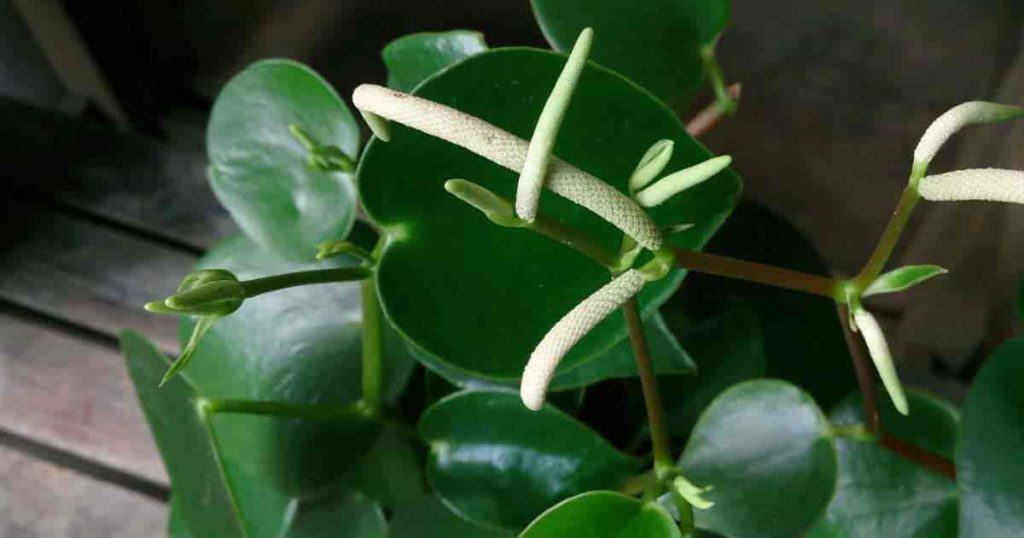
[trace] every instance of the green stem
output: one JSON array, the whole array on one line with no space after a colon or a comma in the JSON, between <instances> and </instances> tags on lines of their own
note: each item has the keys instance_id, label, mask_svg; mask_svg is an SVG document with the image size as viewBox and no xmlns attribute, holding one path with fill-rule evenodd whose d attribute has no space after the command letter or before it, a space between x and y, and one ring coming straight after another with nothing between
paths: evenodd
<instances>
[{"instance_id":1,"label":"green stem","mask_svg":"<svg viewBox=\"0 0 1024 538\"><path fill-rule=\"evenodd\" d=\"M920 177L914 177L918 174L916 170L910 182L903 191L895 209L877 245L862 269L853 281L856 288L862 290L878 277L888 261L910 217L913 210L920 199L917 186ZM918 173L923 177L923 171Z\"/></svg>"},{"instance_id":2,"label":"green stem","mask_svg":"<svg viewBox=\"0 0 1024 538\"><path fill-rule=\"evenodd\" d=\"M668 431L664 420L662 403L645 334L643 328L637 300L633 297L622 306L641 384L647 412L652 445L655 473L659 480L671 473L675 467L672 456Z\"/></svg>"},{"instance_id":3,"label":"green stem","mask_svg":"<svg viewBox=\"0 0 1024 538\"><path fill-rule=\"evenodd\" d=\"M840 301L845 300L841 293L841 282L835 279L739 259L670 247L677 265L686 269L709 274L754 282L817 295Z\"/></svg>"},{"instance_id":4,"label":"green stem","mask_svg":"<svg viewBox=\"0 0 1024 538\"><path fill-rule=\"evenodd\" d=\"M562 224L541 214L537 214L535 219L532 223L526 224L523 227L541 234L565 245L577 251L609 269L615 269L619 264L619 259L583 233L576 229Z\"/></svg>"},{"instance_id":5,"label":"green stem","mask_svg":"<svg viewBox=\"0 0 1024 538\"><path fill-rule=\"evenodd\" d=\"M383 399L383 361L382 318L381 309L376 293L375 278L369 278L361 282L362 324L362 388L363 400L372 412L379 412Z\"/></svg>"},{"instance_id":6,"label":"green stem","mask_svg":"<svg viewBox=\"0 0 1024 538\"><path fill-rule=\"evenodd\" d=\"M738 106L737 102L727 89L722 71L715 54L715 45L711 44L702 48L700 52L705 74L708 78L714 92L716 99L716 107L721 115L730 115L734 113Z\"/></svg>"},{"instance_id":7,"label":"green stem","mask_svg":"<svg viewBox=\"0 0 1024 538\"><path fill-rule=\"evenodd\" d=\"M369 269L361 267L346 267L344 268L326 269L303 271L272 276L241 282L246 299L265 293L302 285L362 280L367 278L373 274Z\"/></svg>"},{"instance_id":8,"label":"green stem","mask_svg":"<svg viewBox=\"0 0 1024 538\"><path fill-rule=\"evenodd\" d=\"M242 414L294 418L317 421L329 421L333 422L358 421L370 419L374 417L361 402L355 404L343 406L297 404L292 403L268 401L203 399L199 403L200 408L211 414Z\"/></svg>"}]
</instances>

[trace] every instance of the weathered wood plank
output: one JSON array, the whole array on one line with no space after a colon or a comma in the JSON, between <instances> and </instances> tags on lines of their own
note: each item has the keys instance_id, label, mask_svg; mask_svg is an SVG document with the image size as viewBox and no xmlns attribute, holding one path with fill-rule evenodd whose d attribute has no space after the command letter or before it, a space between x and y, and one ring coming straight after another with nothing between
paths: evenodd
<instances>
[{"instance_id":1,"label":"weathered wood plank","mask_svg":"<svg viewBox=\"0 0 1024 538\"><path fill-rule=\"evenodd\" d=\"M4 447L0 447L0 536L7 538L68 538L89 537L122 538L156 537L165 535L167 506L160 502L77 473Z\"/></svg>"},{"instance_id":2,"label":"weathered wood plank","mask_svg":"<svg viewBox=\"0 0 1024 538\"><path fill-rule=\"evenodd\" d=\"M0 167L0 176L8 186L32 193L151 234L199 249L206 248L235 229L226 212L215 199L205 177L206 158L202 151L176 147L100 124L70 117L0 98Z\"/></svg>"},{"instance_id":3,"label":"weathered wood plank","mask_svg":"<svg viewBox=\"0 0 1024 538\"><path fill-rule=\"evenodd\" d=\"M0 298L69 322L111 335L123 328L131 328L148 336L166 350L177 350L176 317L151 314L141 309L145 302L172 293L196 260L193 255L82 220L73 219L59 213L10 200L0 201L0 209L8 222L0 231L0 249L4 254L0 259Z\"/></svg>"},{"instance_id":4,"label":"weathered wood plank","mask_svg":"<svg viewBox=\"0 0 1024 538\"><path fill-rule=\"evenodd\" d=\"M7 313L0 314L0 428L162 484L169 482L137 402L134 390L118 352L112 347L87 341L19 318Z\"/></svg>"}]
</instances>

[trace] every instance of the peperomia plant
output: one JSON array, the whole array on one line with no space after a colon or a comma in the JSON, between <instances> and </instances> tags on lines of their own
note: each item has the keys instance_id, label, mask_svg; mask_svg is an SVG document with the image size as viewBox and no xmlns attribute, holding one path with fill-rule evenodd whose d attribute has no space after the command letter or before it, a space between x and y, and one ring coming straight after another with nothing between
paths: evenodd
<instances>
[{"instance_id":1,"label":"peperomia plant","mask_svg":"<svg viewBox=\"0 0 1024 538\"><path fill-rule=\"evenodd\" d=\"M1024 172L969 169L929 175L930 161L949 137L965 125L1021 117L1019 107L972 101L953 108L929 126L914 153L910 179L874 252L856 276L831 277L799 235L762 209L738 201L741 185L728 156L714 156L693 138L737 110L738 86L726 87L713 48L729 17L725 0L648 0L629 3L534 0L536 15L556 52L524 48L488 49L479 34L463 31L405 36L384 49L390 88L361 84L351 98L375 136L360 153L359 127L340 96L310 69L289 60L260 61L229 81L213 108L208 133L210 185L243 231L210 251L175 294L145 306L152 311L182 315L182 353L173 363L137 334L122 336L128 366L172 481L172 537L428 536L519 537L1014 536L1024 532L1024 472L1013 455L1024 449L1021 344L1008 342L980 372L963 411L921 392L903 389L881 326L861 299L901 291L944 273L938 266L907 266L883 272L913 208L920 200L1024 202ZM706 78L715 101L684 126L665 103L681 106ZM758 261L700 251L707 243L722 253L754 255ZM888 398L877 398L876 372Z\"/></svg>"}]
</instances>

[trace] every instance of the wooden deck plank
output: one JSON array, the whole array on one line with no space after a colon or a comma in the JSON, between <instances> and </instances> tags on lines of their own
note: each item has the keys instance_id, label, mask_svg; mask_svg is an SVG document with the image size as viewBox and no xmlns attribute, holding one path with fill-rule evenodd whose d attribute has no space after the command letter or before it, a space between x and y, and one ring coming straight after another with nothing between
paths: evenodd
<instances>
[{"instance_id":1,"label":"wooden deck plank","mask_svg":"<svg viewBox=\"0 0 1024 538\"><path fill-rule=\"evenodd\" d=\"M92 342L21 319L8 313L0 314L0 428L103 464L163 484L169 483L136 399L135 393L120 355L114 347Z\"/></svg>"},{"instance_id":2,"label":"wooden deck plank","mask_svg":"<svg viewBox=\"0 0 1024 538\"><path fill-rule=\"evenodd\" d=\"M0 163L0 176L7 185L172 241L198 249L206 249L236 228L209 188L205 174L206 158L204 153L193 148L176 147L139 135L0 98Z\"/></svg>"},{"instance_id":3,"label":"wooden deck plank","mask_svg":"<svg viewBox=\"0 0 1024 538\"><path fill-rule=\"evenodd\" d=\"M0 447L0 536L7 538L77 538L85 537L130 538L165 536L167 506L160 502L121 488L91 478L7 448Z\"/></svg>"},{"instance_id":4,"label":"wooden deck plank","mask_svg":"<svg viewBox=\"0 0 1024 538\"><path fill-rule=\"evenodd\" d=\"M177 350L176 317L146 313L141 306L146 302L172 293L196 260L194 255L82 220L77 220L44 208L23 205L6 199L0 206L9 223L0 230L0 249L4 254L0 259L0 298L47 315L110 335L123 328L134 329L148 336L165 350Z\"/></svg>"}]
</instances>

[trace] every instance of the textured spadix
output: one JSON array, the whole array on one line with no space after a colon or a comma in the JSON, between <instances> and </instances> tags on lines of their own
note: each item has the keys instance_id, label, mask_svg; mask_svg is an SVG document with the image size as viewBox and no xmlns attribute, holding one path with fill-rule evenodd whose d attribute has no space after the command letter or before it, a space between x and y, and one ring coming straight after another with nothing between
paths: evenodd
<instances>
[{"instance_id":1,"label":"textured spadix","mask_svg":"<svg viewBox=\"0 0 1024 538\"><path fill-rule=\"evenodd\" d=\"M361 85L353 92L353 102L363 113L394 121L464 148L501 166L515 172L521 172L526 157L528 145L526 141L483 120L444 105L375 85ZM651 250L660 249L662 237L656 224L637 204L614 188L593 176L553 156L550 163L545 186L553 192L588 209L635 239L638 243Z\"/></svg>"},{"instance_id":2,"label":"textured spadix","mask_svg":"<svg viewBox=\"0 0 1024 538\"><path fill-rule=\"evenodd\" d=\"M516 215L530 223L535 219L540 196L555 140L579 78L583 71L593 40L593 29L585 28L581 33L540 114L530 141L525 162L517 184L516 203Z\"/></svg>"},{"instance_id":3,"label":"textured spadix","mask_svg":"<svg viewBox=\"0 0 1024 538\"><path fill-rule=\"evenodd\" d=\"M909 411L907 399L897 375L890 350L880 326L872 315L861 307L855 307L853 311L854 321L863 338L885 388L889 395L896 409L903 415L907 415Z\"/></svg>"},{"instance_id":4,"label":"textured spadix","mask_svg":"<svg viewBox=\"0 0 1024 538\"><path fill-rule=\"evenodd\" d=\"M631 269L622 274L582 301L552 327L533 351L523 373L520 390L522 400L526 407L532 410L539 410L543 405L548 387L558 365L567 352L581 339L610 314L641 290L646 280L645 276L639 270Z\"/></svg>"},{"instance_id":5,"label":"textured spadix","mask_svg":"<svg viewBox=\"0 0 1024 538\"><path fill-rule=\"evenodd\" d=\"M713 177L731 164L732 158L727 155L712 158L687 168L678 171L668 175L636 194L635 198L643 207L654 207L663 203L673 196L681 192Z\"/></svg>"},{"instance_id":6,"label":"textured spadix","mask_svg":"<svg viewBox=\"0 0 1024 538\"><path fill-rule=\"evenodd\" d=\"M918 185L918 191L924 199L935 201L954 201L975 200L1008 202L1024 204L1024 171L986 168L984 169L968 169L928 176L922 179Z\"/></svg>"},{"instance_id":7,"label":"textured spadix","mask_svg":"<svg viewBox=\"0 0 1024 538\"><path fill-rule=\"evenodd\" d=\"M970 101L958 105L950 109L934 120L926 130L915 149L913 158L916 165L927 166L945 142L954 134L967 124L999 122L1024 116L1024 110L1020 107L981 101Z\"/></svg>"}]
</instances>

